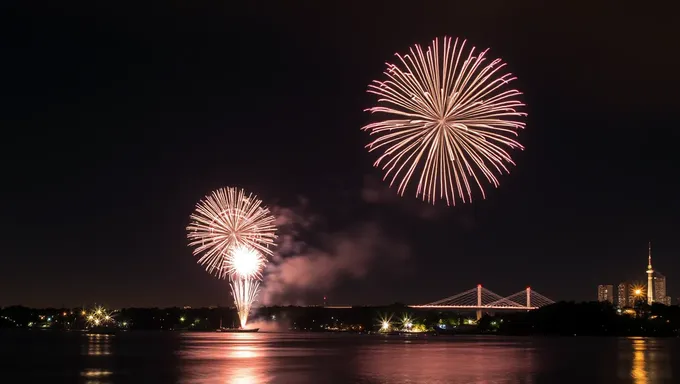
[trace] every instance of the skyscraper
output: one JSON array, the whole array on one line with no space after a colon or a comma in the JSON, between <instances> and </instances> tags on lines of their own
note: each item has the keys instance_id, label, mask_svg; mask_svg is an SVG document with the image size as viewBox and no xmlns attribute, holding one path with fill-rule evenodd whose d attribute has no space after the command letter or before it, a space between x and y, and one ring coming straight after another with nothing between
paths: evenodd
<instances>
[{"instance_id":1,"label":"skyscraper","mask_svg":"<svg viewBox=\"0 0 680 384\"><path fill-rule=\"evenodd\" d=\"M627 282L623 282L618 284L617 295L617 304L619 308L629 307L629 300L630 284ZM599 298L599 292L598 295Z\"/></svg>"},{"instance_id":2,"label":"skyscraper","mask_svg":"<svg viewBox=\"0 0 680 384\"><path fill-rule=\"evenodd\" d=\"M614 294L613 285L598 285L598 301L601 302L608 302L612 304L614 303Z\"/></svg>"},{"instance_id":3,"label":"skyscraper","mask_svg":"<svg viewBox=\"0 0 680 384\"><path fill-rule=\"evenodd\" d=\"M659 272L657 270L654 274L654 301L663 304L667 304L666 295L666 277Z\"/></svg>"},{"instance_id":4,"label":"skyscraper","mask_svg":"<svg viewBox=\"0 0 680 384\"><path fill-rule=\"evenodd\" d=\"M646 273L648 277L647 280L647 303L651 305L654 300L654 291L653 276L654 272L652 267L651 256L651 241L649 242L648 265ZM665 278L664 280L664 288L665 286Z\"/></svg>"}]
</instances>

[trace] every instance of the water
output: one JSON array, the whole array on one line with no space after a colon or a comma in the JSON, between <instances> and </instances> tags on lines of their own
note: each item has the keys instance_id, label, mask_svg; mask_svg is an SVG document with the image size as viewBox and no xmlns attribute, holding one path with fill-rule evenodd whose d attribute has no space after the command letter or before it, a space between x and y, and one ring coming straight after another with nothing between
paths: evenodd
<instances>
[{"instance_id":1,"label":"water","mask_svg":"<svg viewBox=\"0 0 680 384\"><path fill-rule=\"evenodd\" d=\"M130 332L109 336L69 332L0 332L0 383L239 383L367 383L434 383L551 383L680 383L680 339L610 338L524 338L484 336L414 337L287 333L254 333L250 334Z\"/></svg>"}]
</instances>

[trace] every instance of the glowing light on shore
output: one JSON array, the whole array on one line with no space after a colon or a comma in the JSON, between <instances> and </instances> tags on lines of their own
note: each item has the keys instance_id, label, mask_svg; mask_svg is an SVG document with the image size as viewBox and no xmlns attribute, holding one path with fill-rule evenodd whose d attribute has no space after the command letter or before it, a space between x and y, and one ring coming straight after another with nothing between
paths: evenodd
<instances>
[{"instance_id":1,"label":"glowing light on shore","mask_svg":"<svg viewBox=\"0 0 680 384\"><path fill-rule=\"evenodd\" d=\"M413 320L410 315L406 314L404 314L401 319L401 321L402 329L407 330L411 330L411 329L413 326Z\"/></svg>"},{"instance_id":2,"label":"glowing light on shore","mask_svg":"<svg viewBox=\"0 0 680 384\"><path fill-rule=\"evenodd\" d=\"M458 197L463 203L473 200L471 180L485 198L485 194L481 179L485 179L496 187L500 184L495 174L510 173L506 164L515 165L507 149L524 149L512 136L525 127L524 118L526 114L518 110L525 105L517 99L521 93L514 89L506 89L507 84L516 79L509 73L499 73L505 65L500 59L486 61L487 50L476 53L475 48L465 49L466 42L444 37L442 44L437 38L425 50L419 45L414 45L406 55L396 54L400 64L387 63L386 80L374 80L367 91L378 96L377 105L366 110L375 114L382 114L385 118L362 127L376 137L367 147L371 151L382 150L381 154L373 165L384 170L384 180L391 177L390 186L398 184L397 193L402 196L412 179L417 179L416 196L434 204L437 199L444 199L448 205L455 204Z\"/></svg>"},{"instance_id":3,"label":"glowing light on shore","mask_svg":"<svg viewBox=\"0 0 680 384\"><path fill-rule=\"evenodd\" d=\"M392 324L391 326L392 316L388 316L384 315L386 316L381 316L379 320L380 332L388 332L391 330Z\"/></svg>"},{"instance_id":4,"label":"glowing light on shore","mask_svg":"<svg viewBox=\"0 0 680 384\"><path fill-rule=\"evenodd\" d=\"M96 306L90 313L86 315L87 325L91 327L96 326L105 326L108 322L112 320L112 313L102 306Z\"/></svg>"}]
</instances>

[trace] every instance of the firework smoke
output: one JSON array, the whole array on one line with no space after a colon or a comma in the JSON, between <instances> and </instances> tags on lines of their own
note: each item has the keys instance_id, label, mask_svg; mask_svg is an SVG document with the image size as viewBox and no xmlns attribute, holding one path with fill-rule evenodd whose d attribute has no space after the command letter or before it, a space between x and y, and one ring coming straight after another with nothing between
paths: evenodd
<instances>
[{"instance_id":1,"label":"firework smoke","mask_svg":"<svg viewBox=\"0 0 680 384\"><path fill-rule=\"evenodd\" d=\"M363 201L372 205L378 205L387 206L391 209L400 211L410 216L414 216L420 219L427 220L435 220L444 216L447 212L435 206L423 203L417 200L406 200L402 199L389 188L386 184L381 182L378 178L368 175L364 176L364 183L361 190L361 196Z\"/></svg>"},{"instance_id":2,"label":"firework smoke","mask_svg":"<svg viewBox=\"0 0 680 384\"><path fill-rule=\"evenodd\" d=\"M383 260L398 262L408 257L409 249L399 241L388 237L376 223L371 222L358 225L350 230L335 232L321 236L320 246L312 246L300 240L300 234L311 227L319 217L302 215L296 210L288 208L273 209L277 219L277 225L282 234L282 241L278 250L280 254L274 257L267 270L261 296L263 304L304 304L304 298L312 294L324 293L336 286L342 279L355 279L364 277Z\"/></svg>"}]
</instances>

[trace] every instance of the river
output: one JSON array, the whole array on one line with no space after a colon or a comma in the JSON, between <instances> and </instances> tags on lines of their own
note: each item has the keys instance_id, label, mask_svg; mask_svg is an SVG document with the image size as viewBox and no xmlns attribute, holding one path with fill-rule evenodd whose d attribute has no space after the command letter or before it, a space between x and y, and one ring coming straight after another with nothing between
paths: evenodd
<instances>
[{"instance_id":1,"label":"river","mask_svg":"<svg viewBox=\"0 0 680 384\"><path fill-rule=\"evenodd\" d=\"M0 383L7 383L239 383L393 383L397 384L456 383L551 383L637 383L680 383L680 339L567 337L563 338L530 338L485 336L421 337L306 333L254 333L248 334L157 332L126 332L115 335L88 335L76 332L0 332Z\"/></svg>"}]
</instances>

